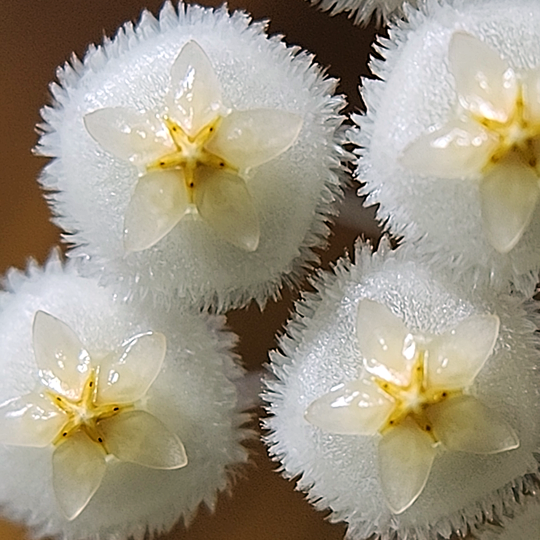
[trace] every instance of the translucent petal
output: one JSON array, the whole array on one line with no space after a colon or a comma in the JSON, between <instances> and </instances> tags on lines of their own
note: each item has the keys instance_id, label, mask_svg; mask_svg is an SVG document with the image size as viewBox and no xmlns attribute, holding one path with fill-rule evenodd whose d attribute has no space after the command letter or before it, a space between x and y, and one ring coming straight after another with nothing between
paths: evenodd
<instances>
[{"instance_id":1,"label":"translucent petal","mask_svg":"<svg viewBox=\"0 0 540 540\"><path fill-rule=\"evenodd\" d=\"M458 324L456 328L437 337L429 344L427 362L428 386L449 389L460 389L470 386L486 361L491 355L499 333L499 318L494 315L472 315Z\"/></svg>"},{"instance_id":2,"label":"translucent petal","mask_svg":"<svg viewBox=\"0 0 540 540\"><path fill-rule=\"evenodd\" d=\"M183 129L192 136L196 134L207 124L216 118L221 108L221 88L216 74L208 57L202 48L194 41L190 41L183 46L171 69L171 87L166 99L170 117L181 125Z\"/></svg>"},{"instance_id":3,"label":"translucent petal","mask_svg":"<svg viewBox=\"0 0 540 540\"><path fill-rule=\"evenodd\" d=\"M243 179L236 174L223 170L219 170L207 167L200 167L198 171L198 187L195 191L195 203L201 217L214 231L220 237L230 243L246 251L255 251L258 246L260 236L259 219L250 194Z\"/></svg>"},{"instance_id":4,"label":"translucent petal","mask_svg":"<svg viewBox=\"0 0 540 540\"><path fill-rule=\"evenodd\" d=\"M151 172L141 177L136 186L124 219L124 246L127 253L141 251L150 248L170 232L189 209L189 200L184 184L182 171L178 170L172 171L157 171Z\"/></svg>"},{"instance_id":5,"label":"translucent petal","mask_svg":"<svg viewBox=\"0 0 540 540\"><path fill-rule=\"evenodd\" d=\"M101 484L106 469L105 452L101 445L94 443L84 432L78 431L73 434L58 446L53 454L53 483L57 502L68 520L73 520L83 511Z\"/></svg>"},{"instance_id":6,"label":"translucent petal","mask_svg":"<svg viewBox=\"0 0 540 540\"><path fill-rule=\"evenodd\" d=\"M21 397L12 399L0 404L0 444L35 447L41 448L51 444L67 421L67 415L53 404L48 398L36 392Z\"/></svg>"},{"instance_id":7,"label":"translucent petal","mask_svg":"<svg viewBox=\"0 0 540 540\"><path fill-rule=\"evenodd\" d=\"M450 40L449 57L450 68L455 80L457 94L461 105L473 114L480 117L501 122L505 122L514 109L517 96L518 87L516 74L499 54L479 39L469 34L457 31Z\"/></svg>"},{"instance_id":8,"label":"translucent petal","mask_svg":"<svg viewBox=\"0 0 540 540\"><path fill-rule=\"evenodd\" d=\"M497 137L485 129L477 122L471 119L462 119L453 118L444 127L421 136L405 149L400 159L401 164L407 169L420 174L445 178L459 178L478 174L487 163L497 144Z\"/></svg>"},{"instance_id":9,"label":"translucent petal","mask_svg":"<svg viewBox=\"0 0 540 540\"><path fill-rule=\"evenodd\" d=\"M166 350L166 339L164 335L158 332L149 332L131 338L123 347L119 355L111 354L101 362L97 390L97 397L98 403L125 403L137 401L143 397L160 372Z\"/></svg>"},{"instance_id":10,"label":"translucent petal","mask_svg":"<svg viewBox=\"0 0 540 540\"><path fill-rule=\"evenodd\" d=\"M380 429L394 407L394 401L370 381L357 380L340 384L330 391L310 404L305 413L305 419L312 424L330 433L360 435L373 435Z\"/></svg>"},{"instance_id":11,"label":"translucent petal","mask_svg":"<svg viewBox=\"0 0 540 540\"><path fill-rule=\"evenodd\" d=\"M117 107L100 109L84 116L85 126L91 136L107 151L119 158L130 162L139 167L145 165L174 150L174 143L165 125L153 114L149 112L142 113L132 109Z\"/></svg>"},{"instance_id":12,"label":"translucent petal","mask_svg":"<svg viewBox=\"0 0 540 540\"><path fill-rule=\"evenodd\" d=\"M358 310L356 331L360 353L364 358L366 369L374 375L383 379L405 384L409 382L411 365L416 355L416 348L413 337L401 319L393 314L385 305L365 299L359 303Z\"/></svg>"},{"instance_id":13,"label":"translucent petal","mask_svg":"<svg viewBox=\"0 0 540 540\"><path fill-rule=\"evenodd\" d=\"M538 178L534 170L528 166L516 155L511 155L492 167L483 178L480 185L480 201L484 231L488 240L495 249L502 253L507 253L518 243L532 218L539 196Z\"/></svg>"},{"instance_id":14,"label":"translucent petal","mask_svg":"<svg viewBox=\"0 0 540 540\"><path fill-rule=\"evenodd\" d=\"M382 489L391 510L394 514L401 514L414 503L424 489L437 451L433 445L433 440L412 421L407 420L386 433L379 442L378 455L379 471Z\"/></svg>"},{"instance_id":15,"label":"translucent petal","mask_svg":"<svg viewBox=\"0 0 540 540\"><path fill-rule=\"evenodd\" d=\"M245 111L234 111L222 120L214 136L206 145L206 149L223 158L236 167L246 169L260 165L276 157L287 150L297 139L301 129L303 121L299 115L284 111L267 109L256 109Z\"/></svg>"},{"instance_id":16,"label":"translucent petal","mask_svg":"<svg viewBox=\"0 0 540 540\"><path fill-rule=\"evenodd\" d=\"M152 415L144 411L138 410L123 413L100 421L98 427L109 452L122 461L131 462L155 469L177 469L186 466L188 461L184 446L178 437L173 433L160 421Z\"/></svg>"},{"instance_id":17,"label":"translucent petal","mask_svg":"<svg viewBox=\"0 0 540 540\"><path fill-rule=\"evenodd\" d=\"M66 324L49 314L39 310L34 317L33 328L33 347L41 381L46 387L71 399L78 399L91 369L90 362L90 356L73 330Z\"/></svg>"},{"instance_id":18,"label":"translucent petal","mask_svg":"<svg viewBox=\"0 0 540 540\"><path fill-rule=\"evenodd\" d=\"M525 71L522 76L523 99L524 105L524 115L527 121L537 124L540 124L540 68Z\"/></svg>"},{"instance_id":19,"label":"translucent petal","mask_svg":"<svg viewBox=\"0 0 540 540\"><path fill-rule=\"evenodd\" d=\"M455 451L461 451L479 454L493 454L514 449L519 447L519 439L513 428L496 412L488 408L472 396L462 395L432 406L427 409L428 416L433 425L434 433L447 449Z\"/></svg>"}]
</instances>

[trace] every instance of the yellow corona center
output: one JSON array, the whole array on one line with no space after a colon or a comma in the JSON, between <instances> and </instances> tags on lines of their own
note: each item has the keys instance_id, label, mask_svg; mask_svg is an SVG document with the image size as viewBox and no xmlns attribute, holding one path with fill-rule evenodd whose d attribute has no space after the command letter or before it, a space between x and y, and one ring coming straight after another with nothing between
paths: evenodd
<instances>
[{"instance_id":1,"label":"yellow corona center","mask_svg":"<svg viewBox=\"0 0 540 540\"><path fill-rule=\"evenodd\" d=\"M164 155L147 166L147 171L178 169L183 172L183 177L190 204L194 204L194 191L197 186L196 169L201 166L205 166L220 170L227 170L237 173L238 170L221 157L206 150L205 146L214 135L221 121L220 117L207 124L196 135L191 136L177 123L167 117L164 122L176 147L175 151Z\"/></svg>"},{"instance_id":2,"label":"yellow corona center","mask_svg":"<svg viewBox=\"0 0 540 540\"><path fill-rule=\"evenodd\" d=\"M75 433L75 432L82 431L88 435L92 441L103 446L106 452L108 453L105 442L99 431L99 422L104 419L112 417L124 411L133 409L133 405L129 404L97 404L97 371L93 369L85 383L80 399L72 400L65 397L50 390L46 390L46 394L53 404L63 411L68 417L67 421L59 432L52 444L58 445Z\"/></svg>"},{"instance_id":3,"label":"yellow corona center","mask_svg":"<svg viewBox=\"0 0 540 540\"><path fill-rule=\"evenodd\" d=\"M414 420L418 427L427 433L433 438L434 442L439 442L425 411L429 406L461 394L461 390L450 390L429 387L425 367L426 360L424 351L420 351L412 367L410 379L408 385L400 385L374 376L374 382L395 401L394 408L379 431L382 435L409 417Z\"/></svg>"}]
</instances>

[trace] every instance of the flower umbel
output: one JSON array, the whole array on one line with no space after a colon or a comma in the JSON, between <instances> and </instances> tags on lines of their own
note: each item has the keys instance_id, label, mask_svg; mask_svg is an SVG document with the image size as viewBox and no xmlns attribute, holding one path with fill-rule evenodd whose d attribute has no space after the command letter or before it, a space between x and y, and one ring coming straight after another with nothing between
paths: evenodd
<instances>
[{"instance_id":1,"label":"flower umbel","mask_svg":"<svg viewBox=\"0 0 540 540\"><path fill-rule=\"evenodd\" d=\"M99 109L85 116L85 125L92 137L108 152L137 166L141 174L124 218L124 245L127 252L142 251L156 244L186 215L197 214L221 238L247 251L257 250L260 235L259 218L244 178L250 169L273 159L288 149L297 138L303 122L299 115L283 111L267 109L254 109L246 111L231 111L223 106L219 80L207 55L195 41L189 41L181 50L170 71L170 86L165 98L165 112L143 111L119 107Z\"/></svg>"},{"instance_id":2,"label":"flower umbel","mask_svg":"<svg viewBox=\"0 0 540 540\"><path fill-rule=\"evenodd\" d=\"M107 460L113 456L120 460L158 469L177 469L187 465L187 456L182 442L157 418L140 408L140 403L160 371L166 350L165 335L155 332L147 332L128 339L118 350L93 359L71 328L56 318L40 310L34 317L33 332L34 352L39 371L40 387L31 393L0 404L0 440L3 444L36 447L56 446L52 457L54 491L59 505L68 520L75 519L85 508L99 487L105 474Z\"/></svg>"},{"instance_id":3,"label":"flower umbel","mask_svg":"<svg viewBox=\"0 0 540 540\"><path fill-rule=\"evenodd\" d=\"M507 253L518 243L532 218L540 193L540 68L518 73L495 51L479 39L469 34L457 32L452 37L449 49L449 63L458 98L458 105L454 114L444 127L434 129L416 140L405 149L401 161L403 165L417 172L442 178L480 177L480 203L485 234L493 247L501 253Z\"/></svg>"},{"instance_id":4,"label":"flower umbel","mask_svg":"<svg viewBox=\"0 0 540 540\"><path fill-rule=\"evenodd\" d=\"M453 329L440 335L416 334L409 331L401 320L390 312L386 307L370 300L363 300L359 303L357 322L357 337L366 373L360 379L339 384L330 391L310 404L305 413L306 420L327 432L349 435L374 435L378 432L382 435L378 448L379 474L383 490L392 513L400 514L412 505L424 489L439 445L449 450L485 454L493 454L517 448L520 444L516 433L500 416L466 392L492 352L499 330L499 319L492 315L474 315L464 320Z\"/></svg>"}]
</instances>

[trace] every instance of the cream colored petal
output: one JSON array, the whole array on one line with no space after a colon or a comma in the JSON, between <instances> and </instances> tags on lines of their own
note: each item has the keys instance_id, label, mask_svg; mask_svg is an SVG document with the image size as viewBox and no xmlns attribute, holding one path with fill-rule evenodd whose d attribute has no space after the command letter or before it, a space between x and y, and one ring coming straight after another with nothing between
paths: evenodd
<instances>
[{"instance_id":1,"label":"cream colored petal","mask_svg":"<svg viewBox=\"0 0 540 540\"><path fill-rule=\"evenodd\" d=\"M418 428L414 422L407 420L388 431L379 442L378 453L378 463L382 489L390 509L395 515L403 512L415 502L425 487L436 453L432 440L428 435Z\"/></svg>"},{"instance_id":2,"label":"cream colored petal","mask_svg":"<svg viewBox=\"0 0 540 540\"><path fill-rule=\"evenodd\" d=\"M171 69L171 87L166 99L170 117L181 125L184 130L191 135L195 135L207 124L216 118L222 106L221 95L221 86L210 60L199 44L194 41L189 41L182 48Z\"/></svg>"},{"instance_id":3,"label":"cream colored petal","mask_svg":"<svg viewBox=\"0 0 540 540\"><path fill-rule=\"evenodd\" d=\"M352 435L373 435L380 429L394 407L394 401L370 381L356 380L350 382L339 384L328 393L317 399L310 404L305 413L305 419L310 423L329 433Z\"/></svg>"},{"instance_id":4,"label":"cream colored petal","mask_svg":"<svg viewBox=\"0 0 540 540\"><path fill-rule=\"evenodd\" d=\"M540 122L540 67L531 70L527 70L523 73L522 82L524 109L524 117L530 122L538 125Z\"/></svg>"},{"instance_id":5,"label":"cream colored petal","mask_svg":"<svg viewBox=\"0 0 540 540\"><path fill-rule=\"evenodd\" d=\"M260 235L259 220L252 198L244 181L239 175L223 170L218 170L207 167L200 167L198 174L198 187L195 191L195 203L201 217L213 230L219 237L239 248L249 252L255 251L258 246Z\"/></svg>"},{"instance_id":6,"label":"cream colored petal","mask_svg":"<svg viewBox=\"0 0 540 540\"><path fill-rule=\"evenodd\" d=\"M425 134L406 147L400 159L400 163L407 169L419 174L451 179L477 175L487 163L497 144L497 137L483 128L480 124L471 119L460 120L453 118L442 128Z\"/></svg>"},{"instance_id":7,"label":"cream colored petal","mask_svg":"<svg viewBox=\"0 0 540 540\"><path fill-rule=\"evenodd\" d=\"M124 344L119 354L111 354L102 361L100 365L97 389L97 397L98 403L127 403L136 401L144 397L146 393L160 372L166 350L166 339L164 335L158 332L150 332L133 337Z\"/></svg>"},{"instance_id":8,"label":"cream colored petal","mask_svg":"<svg viewBox=\"0 0 540 540\"><path fill-rule=\"evenodd\" d=\"M68 520L73 520L83 511L101 484L106 469L105 452L101 445L94 443L84 432L78 431L73 434L58 446L53 454L53 483L56 499L61 509Z\"/></svg>"},{"instance_id":9,"label":"cream colored petal","mask_svg":"<svg viewBox=\"0 0 540 540\"><path fill-rule=\"evenodd\" d=\"M427 411L428 416L433 425L434 433L447 449L455 451L460 451L479 454L494 454L518 448L520 443L517 435L513 428L496 412L490 409L472 396L462 395L429 407Z\"/></svg>"},{"instance_id":10,"label":"cream colored petal","mask_svg":"<svg viewBox=\"0 0 540 540\"><path fill-rule=\"evenodd\" d=\"M444 389L460 389L470 386L486 361L491 355L499 333L499 318L494 315L472 315L458 324L455 328L435 338L429 345L427 359L428 386Z\"/></svg>"},{"instance_id":11,"label":"cream colored petal","mask_svg":"<svg viewBox=\"0 0 540 540\"><path fill-rule=\"evenodd\" d=\"M123 461L135 463L146 467L158 469L178 469L187 465L188 459L183 445L179 438L154 416L144 411L138 410L123 413L100 421L98 427L108 451Z\"/></svg>"},{"instance_id":12,"label":"cream colored petal","mask_svg":"<svg viewBox=\"0 0 540 540\"><path fill-rule=\"evenodd\" d=\"M136 186L124 218L124 247L127 253L141 251L150 248L170 232L189 209L189 202L181 170L173 171L159 171L151 172L141 177Z\"/></svg>"},{"instance_id":13,"label":"cream colored petal","mask_svg":"<svg viewBox=\"0 0 540 540\"><path fill-rule=\"evenodd\" d=\"M34 317L33 328L33 347L41 381L46 387L71 399L79 398L84 384L90 373L90 356L75 333L68 325L49 314L39 310Z\"/></svg>"},{"instance_id":14,"label":"cream colored petal","mask_svg":"<svg viewBox=\"0 0 540 540\"><path fill-rule=\"evenodd\" d=\"M12 399L0 404L0 444L43 448L51 444L67 421L67 415L54 405L51 400L36 392L18 398Z\"/></svg>"},{"instance_id":15,"label":"cream colored petal","mask_svg":"<svg viewBox=\"0 0 540 540\"><path fill-rule=\"evenodd\" d=\"M519 157L511 155L491 168L481 181L479 191L484 232L488 240L494 248L501 253L507 253L518 243L532 218L539 196L538 178L534 170L523 162Z\"/></svg>"},{"instance_id":16,"label":"cream colored petal","mask_svg":"<svg viewBox=\"0 0 540 540\"><path fill-rule=\"evenodd\" d=\"M165 125L153 114L149 112L142 113L132 109L119 107L99 109L84 116L85 126L91 136L99 143L102 148L117 157L130 162L139 167L145 165L174 150L174 143Z\"/></svg>"},{"instance_id":17,"label":"cream colored petal","mask_svg":"<svg viewBox=\"0 0 540 540\"><path fill-rule=\"evenodd\" d=\"M516 74L496 51L476 37L463 32L456 32L452 37L449 50L449 57L450 69L455 79L456 89L460 104L471 113L482 118L505 122L514 109L518 90L518 84Z\"/></svg>"},{"instance_id":18,"label":"cream colored petal","mask_svg":"<svg viewBox=\"0 0 540 540\"><path fill-rule=\"evenodd\" d=\"M222 120L214 136L206 145L207 150L223 158L231 164L240 169L246 169L260 165L275 158L292 146L297 139L303 123L301 116L290 112L268 109L255 109L246 111L234 111Z\"/></svg>"},{"instance_id":19,"label":"cream colored petal","mask_svg":"<svg viewBox=\"0 0 540 540\"><path fill-rule=\"evenodd\" d=\"M364 361L366 369L372 374L383 379L405 384L409 382L410 369L416 356L416 347L413 336L406 327L403 321L382 304L364 298L358 306L356 330L359 349Z\"/></svg>"}]
</instances>

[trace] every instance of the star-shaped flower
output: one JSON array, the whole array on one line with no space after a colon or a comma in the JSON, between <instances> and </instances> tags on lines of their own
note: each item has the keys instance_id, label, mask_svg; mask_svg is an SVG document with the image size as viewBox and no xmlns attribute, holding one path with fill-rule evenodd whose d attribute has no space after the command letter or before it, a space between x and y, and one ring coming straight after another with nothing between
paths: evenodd
<instances>
[{"instance_id":1,"label":"star-shaped flower","mask_svg":"<svg viewBox=\"0 0 540 540\"><path fill-rule=\"evenodd\" d=\"M480 178L479 195L485 233L492 246L501 253L508 253L519 241L530 222L540 194L540 68L518 73L488 45L468 33L457 32L452 37L449 49L449 66L454 79L458 100L457 107L446 125L423 135L406 148L401 159L403 165L419 173L444 178Z\"/></svg>"},{"instance_id":2,"label":"star-shaped flower","mask_svg":"<svg viewBox=\"0 0 540 540\"><path fill-rule=\"evenodd\" d=\"M101 484L109 457L157 469L177 469L187 465L187 456L182 442L161 421L141 408L141 402L160 371L166 350L165 336L155 331L137 335L124 342L118 350L92 358L72 329L56 318L40 310L35 315L33 327L33 342L40 382L39 386L33 393L12 399L0 405L0 440L3 444L41 448L53 445L53 482L56 498L67 519L73 520L82 512Z\"/></svg>"},{"instance_id":3,"label":"star-shaped flower","mask_svg":"<svg viewBox=\"0 0 540 540\"><path fill-rule=\"evenodd\" d=\"M258 215L245 179L250 169L273 159L288 149L296 141L302 125L302 118L296 114L272 109L228 110L223 105L220 83L209 59L201 47L194 41L189 41L182 49L173 64L170 74L170 86L165 98L164 111L141 111L120 107L99 109L85 116L84 121L89 134L108 152L135 165L141 173L124 218L124 245L127 252L142 251L152 246L169 233L184 216L196 213L221 238L247 251L254 251L258 247L260 232Z\"/></svg>"},{"instance_id":4,"label":"star-shaped flower","mask_svg":"<svg viewBox=\"0 0 540 540\"><path fill-rule=\"evenodd\" d=\"M492 315L473 315L440 336L409 332L402 320L394 315L384 305L368 300L362 300L358 307L357 330L358 345L363 358L365 372L360 379L339 384L310 404L305 413L305 418L317 427L332 433L351 435L382 435L378 448L379 473L382 489L392 512L399 514L411 506L421 493L427 481L439 444L448 450L485 454L492 454L518 448L519 441L515 431L496 413L466 392L492 352L499 332L499 319Z\"/></svg>"}]
</instances>

